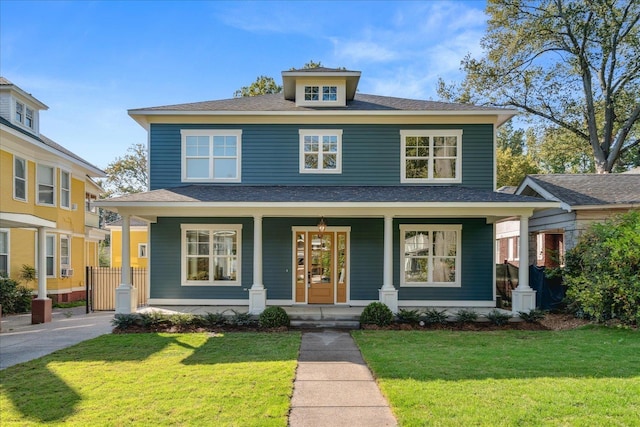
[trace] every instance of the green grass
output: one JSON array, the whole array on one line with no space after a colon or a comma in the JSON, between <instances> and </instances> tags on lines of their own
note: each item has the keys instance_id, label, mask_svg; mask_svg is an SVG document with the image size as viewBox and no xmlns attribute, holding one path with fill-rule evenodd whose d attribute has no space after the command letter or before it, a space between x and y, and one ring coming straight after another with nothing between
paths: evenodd
<instances>
[{"instance_id":1,"label":"green grass","mask_svg":"<svg viewBox=\"0 0 640 427\"><path fill-rule=\"evenodd\" d=\"M82 300L78 301L68 302L61 302L55 303L53 304L53 308L71 308L83 306L86 306L86 301Z\"/></svg>"},{"instance_id":2,"label":"green grass","mask_svg":"<svg viewBox=\"0 0 640 427\"><path fill-rule=\"evenodd\" d=\"M232 333L216 336L200 333L188 334L139 334L105 335L44 357L0 371L0 419L3 427L20 425L111 426L135 425L166 426L185 425L208 426L286 426L300 340L300 333Z\"/></svg>"},{"instance_id":3,"label":"green grass","mask_svg":"<svg viewBox=\"0 0 640 427\"><path fill-rule=\"evenodd\" d=\"M570 331L506 331L481 333L444 331L355 331L353 335L389 402L401 426L640 426L640 332L620 329L584 328Z\"/></svg>"}]
</instances>

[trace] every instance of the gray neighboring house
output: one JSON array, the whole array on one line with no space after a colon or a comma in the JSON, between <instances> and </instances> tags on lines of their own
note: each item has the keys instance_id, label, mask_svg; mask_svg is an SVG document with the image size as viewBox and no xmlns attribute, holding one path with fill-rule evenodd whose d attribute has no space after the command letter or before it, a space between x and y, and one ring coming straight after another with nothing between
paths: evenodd
<instances>
[{"instance_id":1,"label":"gray neighboring house","mask_svg":"<svg viewBox=\"0 0 640 427\"><path fill-rule=\"evenodd\" d=\"M555 267L563 263L565 252L576 245L579 237L590 224L596 221L603 221L615 215L634 209L640 209L640 173L624 173L622 174L564 174L530 175L525 178L516 190L514 194L542 198L547 200L560 202L560 207L535 212L530 219L529 225L530 239L529 264L550 267Z\"/></svg>"}]
</instances>

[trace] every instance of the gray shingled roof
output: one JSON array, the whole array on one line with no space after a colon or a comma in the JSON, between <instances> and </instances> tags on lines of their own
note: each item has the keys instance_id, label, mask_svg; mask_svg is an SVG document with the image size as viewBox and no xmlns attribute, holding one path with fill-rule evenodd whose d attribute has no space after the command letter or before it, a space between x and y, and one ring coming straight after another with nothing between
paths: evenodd
<instances>
[{"instance_id":1,"label":"gray shingled roof","mask_svg":"<svg viewBox=\"0 0 640 427\"><path fill-rule=\"evenodd\" d=\"M25 135L43 143L45 145L53 149L70 157L89 168L101 173L101 177L106 173L96 166L90 163L74 153L52 140L45 136L41 134L39 136L32 133L15 125L9 121L2 117L0 117L0 123L9 127Z\"/></svg>"},{"instance_id":2,"label":"gray shingled roof","mask_svg":"<svg viewBox=\"0 0 640 427\"><path fill-rule=\"evenodd\" d=\"M640 175L636 174L550 174L546 175L529 175L528 177L536 184L570 206L607 205L624 205L640 203ZM524 187L521 194L533 194Z\"/></svg>"},{"instance_id":3,"label":"gray shingled roof","mask_svg":"<svg viewBox=\"0 0 640 427\"><path fill-rule=\"evenodd\" d=\"M196 111L224 111L237 112L266 111L329 111L333 110L346 111L472 111L482 112L502 110L494 107L488 107L432 101L409 99L357 93L353 101L348 102L346 107L310 107L296 106L294 101L285 100L283 94L270 94L250 97L246 97L181 104L143 108L128 110L134 114L140 111L175 111L179 112Z\"/></svg>"},{"instance_id":4,"label":"gray shingled roof","mask_svg":"<svg viewBox=\"0 0 640 427\"><path fill-rule=\"evenodd\" d=\"M130 218L130 226L133 227L137 226L138 227L142 227L147 226L150 224L148 222L138 218L134 217ZM122 227L123 223L123 219L119 219L111 222L107 224L105 224L105 227Z\"/></svg>"},{"instance_id":5,"label":"gray shingled roof","mask_svg":"<svg viewBox=\"0 0 640 427\"><path fill-rule=\"evenodd\" d=\"M461 202L496 203L507 203L540 202L539 198L521 196L458 186L292 186L255 186L233 185L191 185L181 187L162 189L127 195L100 201L115 204L133 202L162 203L195 202L245 202L270 203L305 202L333 203L342 202L382 203L386 202L449 203Z\"/></svg>"}]
</instances>

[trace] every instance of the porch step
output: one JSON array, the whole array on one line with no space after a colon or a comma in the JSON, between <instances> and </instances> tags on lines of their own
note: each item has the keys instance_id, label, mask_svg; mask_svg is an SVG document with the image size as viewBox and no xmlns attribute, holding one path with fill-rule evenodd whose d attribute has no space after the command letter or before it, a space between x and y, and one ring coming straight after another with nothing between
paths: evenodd
<instances>
[{"instance_id":1,"label":"porch step","mask_svg":"<svg viewBox=\"0 0 640 427\"><path fill-rule=\"evenodd\" d=\"M351 330L360 328L360 322L357 320L336 320L322 319L312 320L314 319L296 320L292 319L289 325L293 328L304 329L347 329Z\"/></svg>"}]
</instances>

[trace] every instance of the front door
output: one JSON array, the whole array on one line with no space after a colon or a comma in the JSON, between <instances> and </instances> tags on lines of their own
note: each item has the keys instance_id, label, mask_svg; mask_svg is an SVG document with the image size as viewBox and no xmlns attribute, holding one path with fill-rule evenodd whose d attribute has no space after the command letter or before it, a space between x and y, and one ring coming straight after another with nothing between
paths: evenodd
<instances>
[{"instance_id":1,"label":"front door","mask_svg":"<svg viewBox=\"0 0 640 427\"><path fill-rule=\"evenodd\" d=\"M295 300L299 303L318 304L346 303L347 232L326 231L322 233L315 231L300 231L295 233L296 239L296 249L297 255Z\"/></svg>"}]
</instances>

